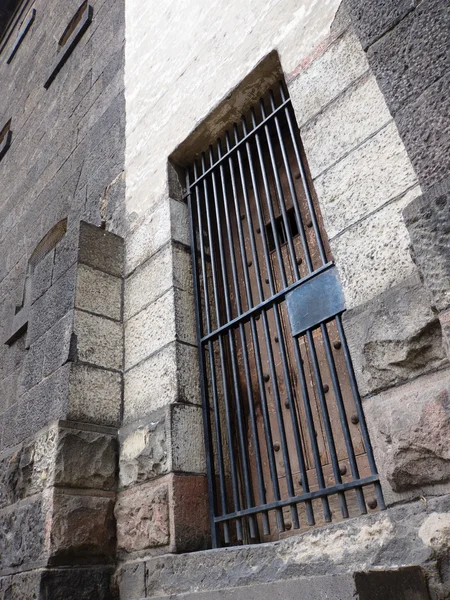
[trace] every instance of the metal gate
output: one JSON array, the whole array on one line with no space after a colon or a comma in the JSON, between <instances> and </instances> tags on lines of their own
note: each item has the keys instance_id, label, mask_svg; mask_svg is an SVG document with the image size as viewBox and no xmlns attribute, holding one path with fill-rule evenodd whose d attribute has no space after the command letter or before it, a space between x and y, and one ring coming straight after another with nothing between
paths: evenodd
<instances>
[{"instance_id":1,"label":"metal gate","mask_svg":"<svg viewBox=\"0 0 450 600\"><path fill-rule=\"evenodd\" d=\"M340 284L329 250L288 93L281 83L279 89L267 96L200 157L186 172L187 195L190 213L194 284L213 545L273 540L316 525L385 507L341 318L345 308Z\"/></svg>"}]
</instances>

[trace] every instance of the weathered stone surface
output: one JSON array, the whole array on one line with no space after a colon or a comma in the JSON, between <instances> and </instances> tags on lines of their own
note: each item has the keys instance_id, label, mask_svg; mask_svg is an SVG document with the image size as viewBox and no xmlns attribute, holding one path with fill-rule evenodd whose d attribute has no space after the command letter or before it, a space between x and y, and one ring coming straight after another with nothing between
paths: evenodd
<instances>
[{"instance_id":1,"label":"weathered stone surface","mask_svg":"<svg viewBox=\"0 0 450 600\"><path fill-rule=\"evenodd\" d=\"M192 344L196 344L195 323L195 317L193 305L193 299L191 295L176 288L171 288L170 290L127 322L125 326L125 343L126 347L125 358L125 366L127 370L175 339Z\"/></svg>"},{"instance_id":2,"label":"weathered stone surface","mask_svg":"<svg viewBox=\"0 0 450 600\"><path fill-rule=\"evenodd\" d=\"M439 314L439 318L441 325L443 337L443 344L445 349L447 353L448 358L450 359L450 311Z\"/></svg>"},{"instance_id":3,"label":"weathered stone surface","mask_svg":"<svg viewBox=\"0 0 450 600\"><path fill-rule=\"evenodd\" d=\"M97 314L103 315L116 320L120 320L121 316L121 306L122 282L120 278L112 276L96 269L80 264L78 268L76 290L75 307Z\"/></svg>"},{"instance_id":4,"label":"weathered stone surface","mask_svg":"<svg viewBox=\"0 0 450 600\"><path fill-rule=\"evenodd\" d=\"M331 247L340 275L346 301L347 309L352 308L367 301L411 276L415 268L408 251L409 245L409 237L402 219L402 210L419 192L418 188L414 188L403 196L351 227L340 235L331 240Z\"/></svg>"},{"instance_id":5,"label":"weathered stone surface","mask_svg":"<svg viewBox=\"0 0 450 600\"><path fill-rule=\"evenodd\" d=\"M432 84L446 73L450 65L450 59L447 48L450 15L446 3L439 0L424 0L394 28L369 48L367 55L371 66L376 76L391 111L394 115L406 103L416 99Z\"/></svg>"},{"instance_id":6,"label":"weathered stone surface","mask_svg":"<svg viewBox=\"0 0 450 600\"><path fill-rule=\"evenodd\" d=\"M417 184L417 178L394 123L391 123L313 181L319 201L328 237L333 238L344 230L378 209L388 202L401 195L408 189Z\"/></svg>"},{"instance_id":7,"label":"weathered stone surface","mask_svg":"<svg viewBox=\"0 0 450 600\"><path fill-rule=\"evenodd\" d=\"M412 256L420 271L427 287L431 293L433 304L438 311L447 310L450 306L450 177L441 184L435 185L431 190L415 200L405 208L404 213L405 222L411 239L411 250Z\"/></svg>"},{"instance_id":8,"label":"weathered stone surface","mask_svg":"<svg viewBox=\"0 0 450 600\"><path fill-rule=\"evenodd\" d=\"M115 578L117 581L121 600L139 600L145 597L146 593L145 578L145 561L134 563L124 563L116 574Z\"/></svg>"},{"instance_id":9,"label":"weathered stone surface","mask_svg":"<svg viewBox=\"0 0 450 600\"><path fill-rule=\"evenodd\" d=\"M40 587L42 572L41 570L34 570L34 571L22 573L0 578L0 596L1 600L17 600L40 599Z\"/></svg>"},{"instance_id":10,"label":"weathered stone surface","mask_svg":"<svg viewBox=\"0 0 450 600\"><path fill-rule=\"evenodd\" d=\"M300 130L311 174L314 178L384 126L392 119L376 80L372 74L367 74L330 104L316 117Z\"/></svg>"},{"instance_id":11,"label":"weathered stone surface","mask_svg":"<svg viewBox=\"0 0 450 600\"><path fill-rule=\"evenodd\" d=\"M32 303L42 295L51 286L55 253L54 249L46 255L40 262L38 262L32 273L31 292L31 301Z\"/></svg>"},{"instance_id":12,"label":"weathered stone surface","mask_svg":"<svg viewBox=\"0 0 450 600\"><path fill-rule=\"evenodd\" d=\"M430 298L417 276L415 276L358 308L344 313L344 324L358 380L360 393L364 396L394 385L432 370L446 363L445 352L443 348L441 329L438 318L430 307Z\"/></svg>"},{"instance_id":13,"label":"weathered stone surface","mask_svg":"<svg viewBox=\"0 0 450 600\"><path fill-rule=\"evenodd\" d=\"M170 476L171 484L169 488L170 494L171 552L190 552L204 549L210 547L210 523L208 506L207 483L206 476L198 475L185 475L176 473Z\"/></svg>"},{"instance_id":14,"label":"weathered stone surface","mask_svg":"<svg viewBox=\"0 0 450 600\"><path fill-rule=\"evenodd\" d=\"M175 402L201 403L199 384L198 357L197 348L177 342L173 342L125 373L124 414L124 423L129 423L146 416L152 411Z\"/></svg>"},{"instance_id":15,"label":"weathered stone surface","mask_svg":"<svg viewBox=\"0 0 450 600\"><path fill-rule=\"evenodd\" d=\"M56 485L78 488L93 488L114 491L116 480L117 457L116 450L116 441L114 437L105 434L73 429L60 429L58 439L55 458L54 481Z\"/></svg>"},{"instance_id":16,"label":"weathered stone surface","mask_svg":"<svg viewBox=\"0 0 450 600\"><path fill-rule=\"evenodd\" d=\"M81 263L104 272L117 277L121 277L123 272L124 248L124 244L122 238L112 233L91 225L81 221L80 228L79 257L80 264Z\"/></svg>"},{"instance_id":17,"label":"weathered stone surface","mask_svg":"<svg viewBox=\"0 0 450 600\"><path fill-rule=\"evenodd\" d=\"M114 372L108 371L85 365L73 365L70 375L70 386L69 395L68 418L72 420L110 426L117 426L120 421L121 387L121 374Z\"/></svg>"},{"instance_id":18,"label":"weathered stone surface","mask_svg":"<svg viewBox=\"0 0 450 600\"><path fill-rule=\"evenodd\" d=\"M119 370L122 368L123 360L123 334L122 325L118 322L82 311L75 310L74 329L77 341L77 356L80 361L105 368Z\"/></svg>"},{"instance_id":19,"label":"weathered stone surface","mask_svg":"<svg viewBox=\"0 0 450 600\"><path fill-rule=\"evenodd\" d=\"M368 71L369 67L366 57L355 34L350 30L335 41L318 57L312 63L302 70L296 78L289 82L289 90L298 124L302 126L319 112L330 102L337 97L352 83Z\"/></svg>"},{"instance_id":20,"label":"weathered stone surface","mask_svg":"<svg viewBox=\"0 0 450 600\"><path fill-rule=\"evenodd\" d=\"M425 573L419 565L397 569L378 571L372 571L354 574L356 591L360 600L430 600L429 590L428 590Z\"/></svg>"},{"instance_id":21,"label":"weathered stone surface","mask_svg":"<svg viewBox=\"0 0 450 600\"><path fill-rule=\"evenodd\" d=\"M50 564L66 564L69 559L72 564L74 559L86 562L87 557L100 557L107 562L113 558L115 547L115 534L113 510L114 502L112 497L79 496L55 491L53 500L49 556Z\"/></svg>"},{"instance_id":22,"label":"weathered stone surface","mask_svg":"<svg viewBox=\"0 0 450 600\"><path fill-rule=\"evenodd\" d=\"M41 582L41 595L38 600L118 600L117 590L112 582L113 571L111 567L101 566L102 567L84 568L47 569L42 573Z\"/></svg>"},{"instance_id":23,"label":"weathered stone surface","mask_svg":"<svg viewBox=\"0 0 450 600\"><path fill-rule=\"evenodd\" d=\"M168 545L170 540L169 519L169 493L167 484L155 483L145 484L133 489L119 493L114 511L117 523L117 542L119 551L127 553Z\"/></svg>"},{"instance_id":24,"label":"weathered stone surface","mask_svg":"<svg viewBox=\"0 0 450 600\"><path fill-rule=\"evenodd\" d=\"M398 493L414 488L419 488L432 484L441 484L450 480L450 454L448 443L450 432L450 375L448 371L422 377L404 385L384 392L366 401L365 408L379 470L388 481L394 492Z\"/></svg>"},{"instance_id":25,"label":"weathered stone surface","mask_svg":"<svg viewBox=\"0 0 450 600\"><path fill-rule=\"evenodd\" d=\"M379 0L373 3L363 5L357 0L350 0L346 3L352 23L365 50L373 43L381 37L396 25L416 6L417 0Z\"/></svg>"},{"instance_id":26,"label":"weathered stone surface","mask_svg":"<svg viewBox=\"0 0 450 600\"><path fill-rule=\"evenodd\" d=\"M46 560L46 549L45 545L47 510L46 501L41 495L36 498L26 500L15 506L0 510L0 571L12 570L26 570L32 567L44 565Z\"/></svg>"},{"instance_id":27,"label":"weathered stone surface","mask_svg":"<svg viewBox=\"0 0 450 600\"><path fill-rule=\"evenodd\" d=\"M450 84L450 75L446 74L423 92L421 96L398 111L396 115L396 122L412 163L424 188L432 186L448 176L448 167L450 156L450 125L447 117L449 108L448 96L447 91Z\"/></svg>"}]
</instances>

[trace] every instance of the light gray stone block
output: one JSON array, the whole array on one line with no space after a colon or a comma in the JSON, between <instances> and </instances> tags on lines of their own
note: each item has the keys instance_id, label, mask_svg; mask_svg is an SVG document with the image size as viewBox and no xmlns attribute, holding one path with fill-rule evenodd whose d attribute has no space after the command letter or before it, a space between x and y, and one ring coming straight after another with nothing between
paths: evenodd
<instances>
[{"instance_id":1,"label":"light gray stone block","mask_svg":"<svg viewBox=\"0 0 450 600\"><path fill-rule=\"evenodd\" d=\"M77 340L77 356L80 361L88 363L108 369L121 370L123 362L123 339L122 326L120 323L95 315L90 314L79 310L75 310L74 329Z\"/></svg>"},{"instance_id":2,"label":"light gray stone block","mask_svg":"<svg viewBox=\"0 0 450 600\"><path fill-rule=\"evenodd\" d=\"M85 265L80 264L78 268L75 305L78 308L117 320L121 320L122 290L122 283L121 279Z\"/></svg>"}]
</instances>

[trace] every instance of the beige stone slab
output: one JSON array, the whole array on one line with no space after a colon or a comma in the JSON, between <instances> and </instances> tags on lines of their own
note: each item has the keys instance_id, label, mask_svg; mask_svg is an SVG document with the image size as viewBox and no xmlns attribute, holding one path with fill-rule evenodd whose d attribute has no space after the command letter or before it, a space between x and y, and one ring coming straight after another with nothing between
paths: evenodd
<instances>
[{"instance_id":1,"label":"beige stone slab","mask_svg":"<svg viewBox=\"0 0 450 600\"><path fill-rule=\"evenodd\" d=\"M158 252L141 266L126 280L125 289L125 299L124 316L126 321L156 299L173 285L181 289L188 291L192 290L193 285L192 281L191 260L190 254L186 250L170 245Z\"/></svg>"},{"instance_id":2,"label":"beige stone slab","mask_svg":"<svg viewBox=\"0 0 450 600\"><path fill-rule=\"evenodd\" d=\"M416 187L401 198L386 206L367 218L350 228L341 235L331 241L331 249L338 268L345 296L347 308L352 308L367 301L412 275L415 268L409 253L409 236L403 221L402 210L410 201L420 193L420 188Z\"/></svg>"},{"instance_id":3,"label":"beige stone slab","mask_svg":"<svg viewBox=\"0 0 450 600\"><path fill-rule=\"evenodd\" d=\"M83 365L73 365L70 375L70 381L68 419L110 426L117 426L120 421L121 391L121 374Z\"/></svg>"},{"instance_id":4,"label":"beige stone slab","mask_svg":"<svg viewBox=\"0 0 450 600\"><path fill-rule=\"evenodd\" d=\"M78 268L77 277L75 306L82 309L118 320L121 318L121 309L122 281L118 278L93 268L80 264Z\"/></svg>"},{"instance_id":5,"label":"beige stone slab","mask_svg":"<svg viewBox=\"0 0 450 600\"><path fill-rule=\"evenodd\" d=\"M311 174L315 177L343 157L354 148L388 123L392 118L374 76L370 74L360 80L348 89L332 103L327 106L321 113L300 130Z\"/></svg>"},{"instance_id":6,"label":"beige stone slab","mask_svg":"<svg viewBox=\"0 0 450 600\"><path fill-rule=\"evenodd\" d=\"M173 342L138 365L125 373L124 408L124 423L129 423L144 417L156 409L178 401L200 404L199 376L197 356L197 349Z\"/></svg>"},{"instance_id":7,"label":"beige stone slab","mask_svg":"<svg viewBox=\"0 0 450 600\"><path fill-rule=\"evenodd\" d=\"M351 31L347 31L329 46L324 53L310 63L306 68L302 70L296 78L289 83L289 90L298 123L301 126L321 111L326 105L337 97L351 84L370 69L364 52L356 35Z\"/></svg>"},{"instance_id":8,"label":"beige stone slab","mask_svg":"<svg viewBox=\"0 0 450 600\"><path fill-rule=\"evenodd\" d=\"M122 324L105 318L82 311L75 310L74 330L77 337L77 352L79 360L109 369L114 369L118 370L122 369L123 361L123 339Z\"/></svg>"},{"instance_id":9,"label":"beige stone slab","mask_svg":"<svg viewBox=\"0 0 450 600\"><path fill-rule=\"evenodd\" d=\"M314 184L318 197L328 236L332 238L390 200L399 196L412 186L417 183L417 177L398 133L395 123L392 122L358 148L314 180Z\"/></svg>"},{"instance_id":10,"label":"beige stone slab","mask_svg":"<svg viewBox=\"0 0 450 600\"><path fill-rule=\"evenodd\" d=\"M196 344L195 323L194 304L192 295L176 288L171 289L128 321L125 325L125 368L129 369L167 344L176 339L193 344Z\"/></svg>"}]
</instances>

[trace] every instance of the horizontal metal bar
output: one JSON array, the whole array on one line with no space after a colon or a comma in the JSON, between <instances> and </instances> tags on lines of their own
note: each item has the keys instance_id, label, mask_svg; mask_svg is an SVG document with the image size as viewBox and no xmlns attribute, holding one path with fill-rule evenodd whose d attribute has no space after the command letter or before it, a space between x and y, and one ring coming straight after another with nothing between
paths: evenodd
<instances>
[{"instance_id":1,"label":"horizontal metal bar","mask_svg":"<svg viewBox=\"0 0 450 600\"><path fill-rule=\"evenodd\" d=\"M193 182L189 185L189 190L182 198L183 201L191 194L190 190L210 174L210 172L232 155L237 149L250 139L253 135L273 118L286 106L292 101L288 97L284 102L265 118L257 125L228 151L222 156Z\"/></svg>"},{"instance_id":2,"label":"horizontal metal bar","mask_svg":"<svg viewBox=\"0 0 450 600\"><path fill-rule=\"evenodd\" d=\"M201 339L201 343L217 338L220 334L225 332L229 329L250 318L251 316L256 315L268 306L281 302L286 294L300 286L307 281L315 277L321 273L334 266L334 262L330 261L315 271L309 274L262 302L210 333L205 336Z\"/></svg>"},{"instance_id":3,"label":"horizontal metal bar","mask_svg":"<svg viewBox=\"0 0 450 600\"><path fill-rule=\"evenodd\" d=\"M223 522L248 515L263 512L281 507L287 506L304 502L306 500L310 500L327 496L380 482L378 476L373 475L362 479L336 485L332 487L307 493L286 499L258 506L214 518L216 523Z\"/></svg>"}]
</instances>

